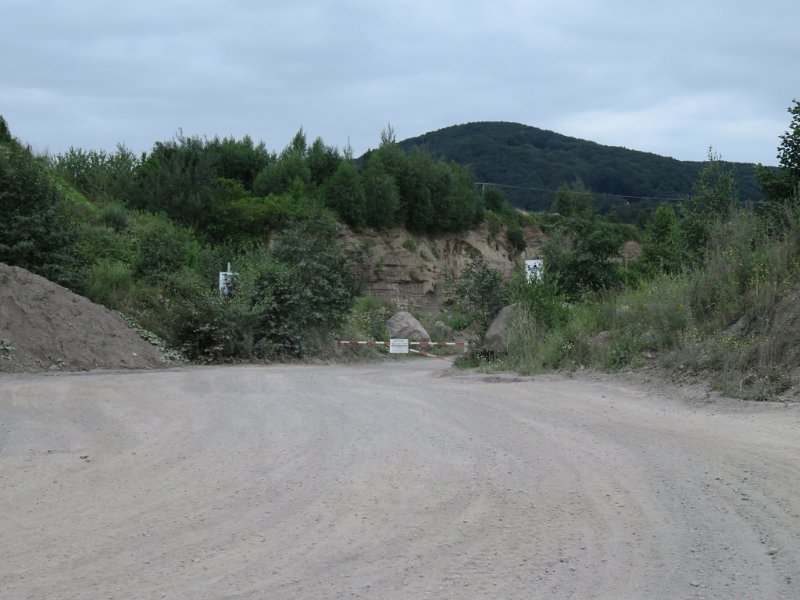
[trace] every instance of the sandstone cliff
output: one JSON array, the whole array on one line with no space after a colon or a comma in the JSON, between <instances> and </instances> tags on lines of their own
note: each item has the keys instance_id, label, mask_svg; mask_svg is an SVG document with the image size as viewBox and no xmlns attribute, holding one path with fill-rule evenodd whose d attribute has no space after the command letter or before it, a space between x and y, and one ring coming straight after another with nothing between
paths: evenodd
<instances>
[{"instance_id":1,"label":"sandstone cliff","mask_svg":"<svg viewBox=\"0 0 800 600\"><path fill-rule=\"evenodd\" d=\"M536 258L545 241L544 235L537 227L524 230L528 247L521 253L515 251L506 243L504 230L492 236L485 224L476 230L460 234L445 234L434 236L415 235L403 229L342 231L341 242L358 257L361 274L366 284L366 292L403 308L409 308L431 313L437 312L448 299L447 280L460 273L474 255L481 254L488 264L509 279L525 258Z\"/></svg>"}]
</instances>

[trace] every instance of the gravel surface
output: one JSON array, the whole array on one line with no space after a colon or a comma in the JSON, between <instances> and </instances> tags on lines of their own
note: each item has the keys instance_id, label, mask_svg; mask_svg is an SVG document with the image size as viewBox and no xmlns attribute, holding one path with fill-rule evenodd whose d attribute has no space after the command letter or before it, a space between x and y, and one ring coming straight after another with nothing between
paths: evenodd
<instances>
[{"instance_id":1,"label":"gravel surface","mask_svg":"<svg viewBox=\"0 0 800 600\"><path fill-rule=\"evenodd\" d=\"M405 360L354 366L253 366L0 377L0 599L221 598L434 598L561 599L800 598L800 405L688 400L650 386L611 377L555 376L524 378L453 373L442 360Z\"/></svg>"}]
</instances>

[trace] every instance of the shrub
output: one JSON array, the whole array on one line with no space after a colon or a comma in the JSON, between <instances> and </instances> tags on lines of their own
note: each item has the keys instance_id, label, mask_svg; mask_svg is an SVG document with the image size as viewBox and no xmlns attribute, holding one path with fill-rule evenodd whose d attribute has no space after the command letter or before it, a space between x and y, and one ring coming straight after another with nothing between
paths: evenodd
<instances>
[{"instance_id":1,"label":"shrub","mask_svg":"<svg viewBox=\"0 0 800 600\"><path fill-rule=\"evenodd\" d=\"M546 332L564 324L568 318L568 310L566 304L566 296L560 293L552 278L536 279L529 281L524 273L518 273L510 282L510 297L512 302L524 308L529 317L535 320L541 330Z\"/></svg>"},{"instance_id":2,"label":"shrub","mask_svg":"<svg viewBox=\"0 0 800 600\"><path fill-rule=\"evenodd\" d=\"M526 248L527 244L525 240L523 232L519 224L513 223L508 226L506 234L507 241L511 244L512 248L521 253Z\"/></svg>"},{"instance_id":3,"label":"shrub","mask_svg":"<svg viewBox=\"0 0 800 600\"><path fill-rule=\"evenodd\" d=\"M103 206L98 217L98 222L110 228L117 233L123 232L128 226L128 212L126 208L117 202L112 202Z\"/></svg>"},{"instance_id":4,"label":"shrub","mask_svg":"<svg viewBox=\"0 0 800 600\"><path fill-rule=\"evenodd\" d=\"M478 255L471 259L467 266L461 271L459 280L454 285L455 300L463 312L469 315L477 325L481 338L492 320L497 314L508 302L507 286L497 270L488 266L482 256Z\"/></svg>"},{"instance_id":5,"label":"shrub","mask_svg":"<svg viewBox=\"0 0 800 600\"><path fill-rule=\"evenodd\" d=\"M314 351L348 314L360 287L349 268L348 263L341 249L335 242L336 226L330 219L322 218L316 221L297 223L286 230L277 238L272 250L258 248L236 258L237 284L234 293L223 297L216 289L216 279L209 275L203 276L185 269L171 280L168 315L169 338L191 359L205 361L286 356L302 357Z\"/></svg>"},{"instance_id":6,"label":"shrub","mask_svg":"<svg viewBox=\"0 0 800 600\"><path fill-rule=\"evenodd\" d=\"M385 340L389 338L386 322L396 311L395 307L371 295L365 295L357 298L350 314L344 327L345 337L352 339Z\"/></svg>"},{"instance_id":7,"label":"shrub","mask_svg":"<svg viewBox=\"0 0 800 600\"><path fill-rule=\"evenodd\" d=\"M133 287L133 277L130 268L122 262L103 259L90 268L85 286L85 295L94 302L112 309L118 309L122 308Z\"/></svg>"},{"instance_id":8,"label":"shrub","mask_svg":"<svg viewBox=\"0 0 800 600\"><path fill-rule=\"evenodd\" d=\"M199 256L200 246L191 230L175 226L169 220L162 216L151 216L138 232L138 248L133 261L133 268L136 275L140 277L159 277L180 271L183 267L195 264Z\"/></svg>"}]
</instances>

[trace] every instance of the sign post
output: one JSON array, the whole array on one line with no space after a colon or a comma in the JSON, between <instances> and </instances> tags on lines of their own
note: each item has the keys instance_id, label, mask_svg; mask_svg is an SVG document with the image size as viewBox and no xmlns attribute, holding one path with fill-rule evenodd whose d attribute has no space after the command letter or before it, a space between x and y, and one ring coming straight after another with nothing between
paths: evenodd
<instances>
[{"instance_id":1,"label":"sign post","mask_svg":"<svg viewBox=\"0 0 800 600\"><path fill-rule=\"evenodd\" d=\"M534 279L540 280L543 276L543 259L530 259L525 261L525 269L527 277L527 281L530 282Z\"/></svg>"},{"instance_id":2,"label":"sign post","mask_svg":"<svg viewBox=\"0 0 800 600\"><path fill-rule=\"evenodd\" d=\"M231 271L230 261L227 265L227 271L219 272L219 291L222 295L227 296L233 292L236 285L236 275L238 274Z\"/></svg>"}]
</instances>

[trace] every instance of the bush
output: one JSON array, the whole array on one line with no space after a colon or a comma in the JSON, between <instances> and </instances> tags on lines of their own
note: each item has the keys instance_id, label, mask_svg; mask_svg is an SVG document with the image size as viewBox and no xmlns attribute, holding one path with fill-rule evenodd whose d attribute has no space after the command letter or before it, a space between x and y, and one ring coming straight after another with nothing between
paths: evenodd
<instances>
[{"instance_id":1,"label":"bush","mask_svg":"<svg viewBox=\"0 0 800 600\"><path fill-rule=\"evenodd\" d=\"M235 292L225 298L216 289L216 280L185 269L172 280L168 314L169 338L192 360L209 361L286 356L301 357L319 350L319 344L345 319L360 288L341 249L335 242L336 226L330 219L321 218L312 222L296 223L278 236L272 251L260 247L236 258L237 283Z\"/></svg>"},{"instance_id":2,"label":"bush","mask_svg":"<svg viewBox=\"0 0 800 600\"><path fill-rule=\"evenodd\" d=\"M171 344L180 349L188 359L203 362L214 362L239 356L236 329L242 324L234 322L225 298L205 280L192 270L184 269L172 278L167 308L166 333Z\"/></svg>"},{"instance_id":3,"label":"bush","mask_svg":"<svg viewBox=\"0 0 800 600\"><path fill-rule=\"evenodd\" d=\"M112 309L122 309L133 287L133 278L130 268L122 262L104 259L95 264L89 271L87 281L85 285L85 295L94 302Z\"/></svg>"},{"instance_id":4,"label":"bush","mask_svg":"<svg viewBox=\"0 0 800 600\"><path fill-rule=\"evenodd\" d=\"M619 249L626 239L624 226L608 223L597 215L589 214L589 216L574 216L564 221L557 227L556 236L544 249L543 253L548 275L553 280L559 291L572 301L576 301L615 287L621 282L621 273L619 265L613 260L617 255Z\"/></svg>"},{"instance_id":5,"label":"bush","mask_svg":"<svg viewBox=\"0 0 800 600\"><path fill-rule=\"evenodd\" d=\"M356 299L352 310L343 328L344 337L348 339L385 340L389 338L386 322L396 311L396 307L371 295L366 295Z\"/></svg>"},{"instance_id":6,"label":"bush","mask_svg":"<svg viewBox=\"0 0 800 600\"><path fill-rule=\"evenodd\" d=\"M455 300L462 311L470 316L478 328L479 334L482 338L493 319L497 314L508 302L507 286L498 271L488 266L482 256L478 255L471 259L467 266L461 271L459 280L454 285Z\"/></svg>"},{"instance_id":7,"label":"bush","mask_svg":"<svg viewBox=\"0 0 800 600\"><path fill-rule=\"evenodd\" d=\"M164 216L152 215L144 219L137 228L138 248L133 260L133 270L138 277L160 277L180 271L184 267L190 267L197 262L200 252L200 246L191 230L175 226Z\"/></svg>"},{"instance_id":8,"label":"bush","mask_svg":"<svg viewBox=\"0 0 800 600\"><path fill-rule=\"evenodd\" d=\"M507 241L509 242L514 250L521 252L527 247L523 232L519 224L513 223L508 226L506 234Z\"/></svg>"},{"instance_id":9,"label":"bush","mask_svg":"<svg viewBox=\"0 0 800 600\"><path fill-rule=\"evenodd\" d=\"M115 202L111 202L103 206L98 217L98 222L110 228L119 234L128 228L128 212L126 208L120 204Z\"/></svg>"},{"instance_id":10,"label":"bush","mask_svg":"<svg viewBox=\"0 0 800 600\"><path fill-rule=\"evenodd\" d=\"M553 281L550 277L528 281L526 273L518 273L510 282L510 294L511 302L517 304L526 311L528 315L538 323L538 327L544 332L549 331L565 323L569 315L565 296L561 294Z\"/></svg>"}]
</instances>

